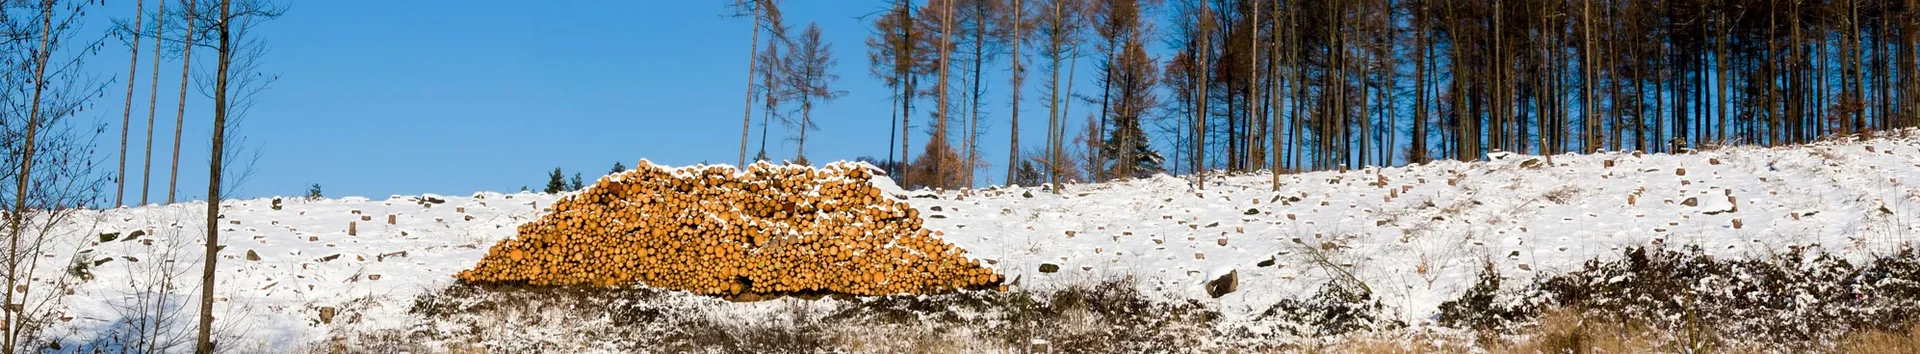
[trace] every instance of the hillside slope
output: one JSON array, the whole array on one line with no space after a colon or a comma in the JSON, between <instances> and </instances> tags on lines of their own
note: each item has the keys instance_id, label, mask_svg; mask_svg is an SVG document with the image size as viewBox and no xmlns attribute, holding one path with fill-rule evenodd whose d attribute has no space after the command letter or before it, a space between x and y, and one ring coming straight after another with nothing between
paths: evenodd
<instances>
[{"instance_id":1,"label":"hillside slope","mask_svg":"<svg viewBox=\"0 0 1920 354\"><path fill-rule=\"evenodd\" d=\"M1050 287L1116 277L1137 277L1153 290L1172 298L1208 299L1204 283L1235 270L1240 291L1213 300L1230 322L1249 319L1282 299L1308 297L1330 279L1358 279L1412 325L1432 318L1438 304L1466 290L1487 260L1502 274L1523 279L1575 270L1588 259L1617 257L1628 245L1700 246L1709 256L1761 256L1815 243L1830 252L1860 257L1887 252L1916 239L1920 208L1920 141L1910 137L1781 148L1742 147L1680 155L1613 153L1545 157L1497 154L1485 162L1443 161L1425 165L1283 175L1279 192L1272 191L1272 175L1258 174L1209 179L1204 190L1192 188L1192 180L1166 177L1067 188L1059 195L1039 189L1017 188L941 194L911 193L933 229L947 230L947 240L994 262L1000 271L1030 287ZM1042 263L1060 266L1056 274L1039 271Z\"/></svg>"},{"instance_id":2,"label":"hillside slope","mask_svg":"<svg viewBox=\"0 0 1920 354\"><path fill-rule=\"evenodd\" d=\"M1209 179L1204 190L1194 189L1191 180L1166 176L1053 190L1017 187L941 192L899 190L883 178L875 181L919 210L929 227L1023 288L1045 290L1127 277L1157 298L1200 301L1223 314L1222 324L1256 332L1270 331L1259 315L1279 300L1308 297L1331 279L1353 279L1370 288L1398 320L1417 325L1431 320L1439 303L1463 292L1487 260L1509 277L1568 271L1586 260L1617 255L1622 247L1645 245L1696 245L1713 255L1731 257L1764 255L1793 246L1817 244L1832 252L1864 257L1913 241L1920 216L1920 140L1910 136L1829 142L1790 148L1739 147L1681 155L1612 153L1552 156L1497 155L1484 162L1439 162L1416 166L1283 175L1278 193L1267 173ZM232 345L256 351L290 351L346 333L405 328L419 321L408 312L414 298L448 286L455 272L474 266L486 248L513 235L516 226L537 218L558 195L481 193L470 196L396 196L386 199L282 200L278 209L271 198L226 202L217 312ZM35 308L57 319L47 333L70 343L112 346L111 333L138 333L147 307L175 308L184 314L162 322L166 334L191 334L203 204L185 204L85 212L55 234L36 273ZM1237 275L1237 291L1214 299L1204 284L1230 272ZM716 303L718 310L747 317L781 305Z\"/></svg>"}]
</instances>

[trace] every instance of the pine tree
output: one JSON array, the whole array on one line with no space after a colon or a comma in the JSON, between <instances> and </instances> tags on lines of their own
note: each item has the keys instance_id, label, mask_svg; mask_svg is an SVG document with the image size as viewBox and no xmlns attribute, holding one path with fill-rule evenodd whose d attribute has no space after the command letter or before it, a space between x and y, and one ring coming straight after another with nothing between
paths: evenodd
<instances>
[{"instance_id":1,"label":"pine tree","mask_svg":"<svg viewBox=\"0 0 1920 354\"><path fill-rule=\"evenodd\" d=\"M544 192L550 194L557 194L565 191L567 186L563 172L560 168L555 168L549 175L549 180L546 185Z\"/></svg>"},{"instance_id":2,"label":"pine tree","mask_svg":"<svg viewBox=\"0 0 1920 354\"><path fill-rule=\"evenodd\" d=\"M616 162L613 166L609 174L617 174L629 170L629 168L620 162Z\"/></svg>"},{"instance_id":3,"label":"pine tree","mask_svg":"<svg viewBox=\"0 0 1920 354\"><path fill-rule=\"evenodd\" d=\"M567 191L579 191L584 187L583 182L582 176L580 173L576 173L571 179L567 187Z\"/></svg>"}]
</instances>

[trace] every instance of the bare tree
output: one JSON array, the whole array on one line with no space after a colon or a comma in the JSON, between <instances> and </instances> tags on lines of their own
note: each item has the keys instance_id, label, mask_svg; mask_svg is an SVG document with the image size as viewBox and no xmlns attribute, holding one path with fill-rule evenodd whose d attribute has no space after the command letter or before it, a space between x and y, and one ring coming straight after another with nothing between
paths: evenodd
<instances>
[{"instance_id":1,"label":"bare tree","mask_svg":"<svg viewBox=\"0 0 1920 354\"><path fill-rule=\"evenodd\" d=\"M182 48L182 66L175 127L173 137L172 159L168 184L167 204L173 204L176 200L180 155L181 141L187 104L187 95L192 65L192 54L194 47L197 11L190 11L197 8L196 0L185 0L186 7L189 11L182 11L185 20L184 29L184 44Z\"/></svg>"},{"instance_id":2,"label":"bare tree","mask_svg":"<svg viewBox=\"0 0 1920 354\"><path fill-rule=\"evenodd\" d=\"M1066 103L1062 95L1068 93L1062 89L1061 72L1064 66L1074 61L1073 48L1080 39L1083 24L1079 22L1084 9L1079 0L1036 0L1041 11L1036 12L1034 40L1039 41L1037 46L1047 63L1047 67L1050 72L1050 81L1045 83L1049 96L1046 103L1049 112L1047 146L1045 155L1047 160L1047 182L1053 185L1056 193L1060 191L1059 185L1063 182L1060 175L1061 169L1068 161L1064 156L1066 120L1064 110Z\"/></svg>"},{"instance_id":3,"label":"bare tree","mask_svg":"<svg viewBox=\"0 0 1920 354\"><path fill-rule=\"evenodd\" d=\"M962 171L962 179L966 185L972 185L976 182L975 173L988 165L978 154L979 139L984 135L984 129L979 118L985 108L986 94L984 85L986 64L995 58L988 52L997 52L999 47L997 31L998 22L994 18L1005 5L996 0L968 0L962 3L967 7L966 11L959 15L960 24L955 29L962 29L963 40L970 44L971 58L969 62L972 66L966 73L967 82L972 86L965 98L968 103L967 110L966 133L963 137L965 167Z\"/></svg>"},{"instance_id":4,"label":"bare tree","mask_svg":"<svg viewBox=\"0 0 1920 354\"><path fill-rule=\"evenodd\" d=\"M798 147L795 160L805 165L806 161L804 151L808 131L818 129L811 118L811 112L816 104L823 104L843 96L846 92L833 89L832 85L839 77L831 72L837 63L831 52L831 44L823 42L821 38L821 30L817 24L811 23L796 41L784 61L787 75L784 84L791 96L797 98L801 114L795 125L798 129Z\"/></svg>"},{"instance_id":5,"label":"bare tree","mask_svg":"<svg viewBox=\"0 0 1920 354\"><path fill-rule=\"evenodd\" d=\"M221 197L221 184L228 105L229 70L232 59L232 33L231 0L222 0L220 4L220 15L217 22L219 36L214 100L215 108L213 133L211 139L211 146L206 219L207 232L202 273L201 292L196 343L196 354L213 354L215 347L212 341L215 274L219 248L219 217Z\"/></svg>"},{"instance_id":6,"label":"bare tree","mask_svg":"<svg viewBox=\"0 0 1920 354\"><path fill-rule=\"evenodd\" d=\"M224 156L225 133L227 114L227 88L229 84L228 75L232 56L231 47L231 0L222 0L218 22L219 37L216 81L214 127L211 145L211 158L208 187L206 221L207 232L202 273L200 311L196 341L196 352L202 354L212 354L215 350L212 338L215 273L217 263L219 226L218 222L221 197L220 180L222 176L222 163Z\"/></svg>"},{"instance_id":7,"label":"bare tree","mask_svg":"<svg viewBox=\"0 0 1920 354\"><path fill-rule=\"evenodd\" d=\"M106 125L76 127L80 110L92 104L89 100L106 94L107 86L92 81L83 61L103 45L102 41L79 38L76 29L91 2L45 0L2 5L6 11L21 10L0 15L0 33L7 35L0 42L0 91L0 164L0 177L16 183L10 188L0 189L0 195L14 200L5 212L8 247L3 259L6 269L4 313L0 315L0 352L36 351L45 344L39 335L59 307L60 294L74 284L64 272L53 279L34 278L56 229L73 226L82 207L98 207L106 179L92 171L93 134L106 130Z\"/></svg>"},{"instance_id":8,"label":"bare tree","mask_svg":"<svg viewBox=\"0 0 1920 354\"><path fill-rule=\"evenodd\" d=\"M734 6L737 16L751 16L754 20L751 38L748 73L747 78L747 91L744 105L742 139L737 168L745 168L751 121L752 102L755 90L753 80L757 62L758 41L763 21L766 17L762 9L773 6L776 0L735 0Z\"/></svg>"},{"instance_id":9,"label":"bare tree","mask_svg":"<svg viewBox=\"0 0 1920 354\"><path fill-rule=\"evenodd\" d=\"M761 84L755 88L762 94L763 114L761 125L762 133L758 150L755 161L766 161L770 160L766 152L766 144L768 140L768 132L771 121L778 119L784 124L789 124L787 115L780 110L784 98L788 95L783 89L782 79L787 75L782 58L780 41L770 41L756 60L761 64Z\"/></svg>"},{"instance_id":10,"label":"bare tree","mask_svg":"<svg viewBox=\"0 0 1920 354\"><path fill-rule=\"evenodd\" d=\"M948 126L951 118L949 114L950 106L950 69L952 65L952 50L956 29L954 23L954 0L941 0L940 27L938 94L938 118L932 139L937 142L937 146L944 147L950 146L949 131ZM949 180L947 174L958 174L958 171L944 170L949 167L942 164L935 164L933 172L935 180ZM943 183L941 187L954 187ZM950 150L944 153L952 154Z\"/></svg>"},{"instance_id":11,"label":"bare tree","mask_svg":"<svg viewBox=\"0 0 1920 354\"><path fill-rule=\"evenodd\" d=\"M1193 173L1196 180L1196 189L1205 190L1205 173L1207 168L1205 163L1206 123L1208 112L1208 88L1210 84L1209 74L1211 70L1199 69L1197 101L1195 128L1194 151L1192 155L1195 161ZM1198 38L1196 63L1200 68L1210 68L1211 45L1209 41L1212 25L1209 4L1209 0L1200 0L1200 10L1193 15L1198 17L1198 25L1194 32Z\"/></svg>"},{"instance_id":12,"label":"bare tree","mask_svg":"<svg viewBox=\"0 0 1920 354\"><path fill-rule=\"evenodd\" d=\"M885 13L873 22L874 31L866 41L872 75L882 80L892 91L891 97L897 105L893 107L897 119L891 123L888 159L891 169L887 172L902 180L907 180L903 161L910 160L909 149L913 101L916 96L915 81L925 68L925 55L915 49L922 40L914 29L917 24L912 14L912 5L910 1L899 0ZM897 158L892 148L897 141L899 149Z\"/></svg>"},{"instance_id":13,"label":"bare tree","mask_svg":"<svg viewBox=\"0 0 1920 354\"><path fill-rule=\"evenodd\" d=\"M786 112L781 112L782 100L790 94L783 89L783 80L788 74L780 49L788 45L787 30L779 8L772 2L765 2L759 7L760 21L767 29L772 37L764 49L760 51L755 59L758 63L761 83L753 88L761 93L764 110L761 126L762 133L755 161L765 161L770 160L766 152L769 125L772 120L778 119L784 124L789 124Z\"/></svg>"},{"instance_id":14,"label":"bare tree","mask_svg":"<svg viewBox=\"0 0 1920 354\"><path fill-rule=\"evenodd\" d=\"M1010 122L1010 140L1006 182L1011 185L1021 178L1020 171L1023 166L1031 171L1031 162L1022 162L1021 157L1019 132L1020 94L1025 78L1025 59L1020 53L1021 44L1025 39L1030 28L1026 26L1030 12L1022 0L1011 0L1010 4L1002 7L997 20L1000 24L998 33L1001 41L1011 46L1009 57L1012 66L1009 75L1011 95Z\"/></svg>"},{"instance_id":15,"label":"bare tree","mask_svg":"<svg viewBox=\"0 0 1920 354\"><path fill-rule=\"evenodd\" d=\"M144 0L136 0L136 8L133 26L134 30L131 36L130 55L125 102L123 112L118 172L115 179L116 185L115 206L124 206L126 158L135 85L134 77L137 71L142 35L140 34L141 22L144 17Z\"/></svg>"},{"instance_id":16,"label":"bare tree","mask_svg":"<svg viewBox=\"0 0 1920 354\"><path fill-rule=\"evenodd\" d=\"M158 89L160 76L161 52L164 46L156 39L154 49L150 83L149 110L146 125L146 131L141 191L140 205L148 205L151 182L153 135L153 129L157 108ZM157 38L165 26L166 0L158 0L154 33Z\"/></svg>"},{"instance_id":17,"label":"bare tree","mask_svg":"<svg viewBox=\"0 0 1920 354\"><path fill-rule=\"evenodd\" d=\"M952 120L951 69L959 26L955 24L957 14L954 10L954 0L934 0L926 4L927 9L916 18L916 26L924 29L916 31L928 34L919 38L925 40L915 46L934 47L924 50L930 54L937 54L936 59L929 67L929 74L934 75L938 82L934 90L937 106L934 112L930 139L923 147L923 152L909 167L906 183L913 186L923 186L937 188L954 188L966 183L964 179L966 163L949 138L949 124Z\"/></svg>"},{"instance_id":18,"label":"bare tree","mask_svg":"<svg viewBox=\"0 0 1920 354\"><path fill-rule=\"evenodd\" d=\"M201 293L195 353L210 354L216 349L212 337L215 330L213 316L215 273L220 247L218 221L223 190L229 192L239 188L251 174L251 162L258 159L257 151L249 159L241 156L247 144L244 139L229 139L229 135L240 125L255 102L254 97L278 78L261 72L261 60L267 53L265 41L254 34L255 28L266 21L279 17L286 10L272 0L222 0L217 3L182 10L196 18L210 18L214 20L186 27L187 38L199 37L211 43L216 55L216 70L207 88L214 104L207 199L205 257L201 275ZM229 144L239 147L230 149Z\"/></svg>"},{"instance_id":19,"label":"bare tree","mask_svg":"<svg viewBox=\"0 0 1920 354\"><path fill-rule=\"evenodd\" d=\"M43 24L38 49L33 52L33 87L25 136L16 176L15 203L9 214L10 231L8 255L5 304L5 354L15 353L22 327L18 310L14 309L15 289L19 282L20 244L23 228L23 218L28 212L27 204L37 136L41 118L43 97L48 86L46 82L46 71L51 55L55 0L43 0L41 19Z\"/></svg>"}]
</instances>

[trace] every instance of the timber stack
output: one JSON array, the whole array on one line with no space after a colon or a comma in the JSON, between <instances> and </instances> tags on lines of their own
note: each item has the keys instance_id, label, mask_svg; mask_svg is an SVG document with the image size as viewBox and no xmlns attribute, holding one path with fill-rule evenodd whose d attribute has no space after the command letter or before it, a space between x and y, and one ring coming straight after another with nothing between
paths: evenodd
<instances>
[{"instance_id":1,"label":"timber stack","mask_svg":"<svg viewBox=\"0 0 1920 354\"><path fill-rule=\"evenodd\" d=\"M600 178L593 186L553 203L550 213L518 228L516 237L494 245L475 268L455 275L466 283L620 287L640 285L714 295L824 293L860 295L925 294L996 286L1004 277L965 257L963 251L939 239L939 233L926 230L917 211L874 185L875 168L865 164L839 162L820 168L757 163L743 171L727 166L703 166L669 169L642 160L636 169Z\"/></svg>"}]
</instances>

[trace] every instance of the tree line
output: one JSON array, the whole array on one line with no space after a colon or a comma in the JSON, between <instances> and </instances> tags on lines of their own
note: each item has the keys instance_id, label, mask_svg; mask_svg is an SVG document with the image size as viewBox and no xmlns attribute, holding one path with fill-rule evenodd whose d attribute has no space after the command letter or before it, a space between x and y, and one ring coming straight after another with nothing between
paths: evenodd
<instances>
[{"instance_id":1,"label":"tree line","mask_svg":"<svg viewBox=\"0 0 1920 354\"><path fill-rule=\"evenodd\" d=\"M1008 169L1004 182L1023 184L1107 180L1170 172L1304 171L1428 162L1437 159L1475 160L1494 150L1530 154L1608 151L1678 152L1730 144L1781 145L1920 124L1920 0L1540 0L1443 1L1439 0L897 0L882 3L867 43L871 73L893 90L895 138L887 162L893 175L911 185L951 188L973 185L976 171L997 163ZM1002 160L978 154L988 123L1007 122L1011 154ZM1018 130L1022 113L1044 114L1047 131L1038 148L1023 148ZM1022 112L1022 92L1037 88L1040 108ZM1004 79L1010 92L988 95L979 84ZM1073 88L1078 75L1092 75L1093 87ZM1026 80L1033 72L1045 76L1030 88ZM930 139L914 150L914 135ZM1090 112L1069 112L1077 104Z\"/></svg>"}]
</instances>

